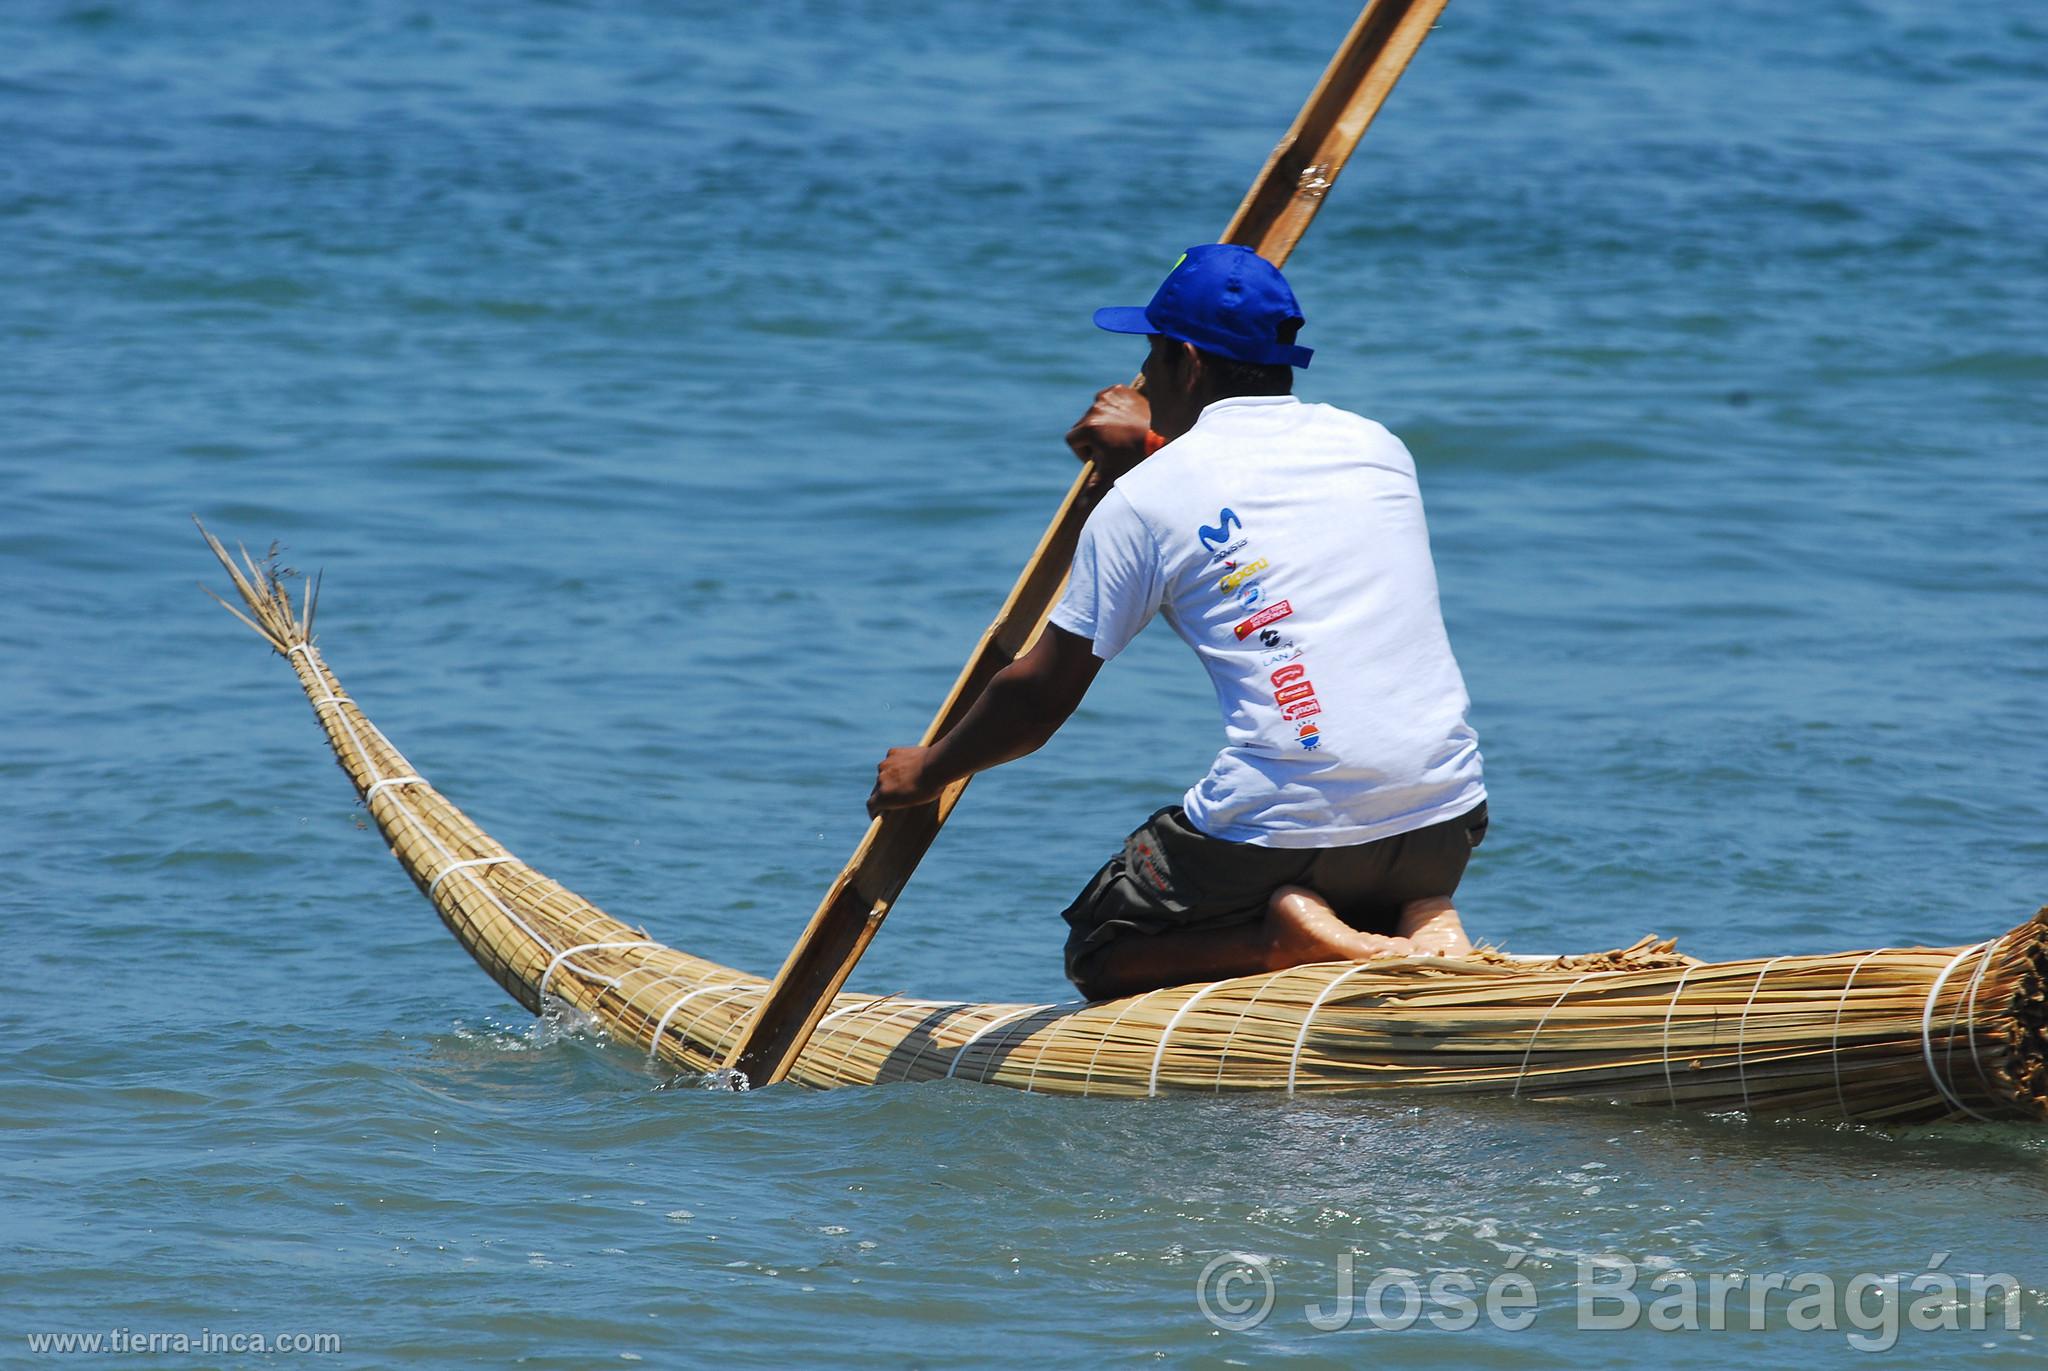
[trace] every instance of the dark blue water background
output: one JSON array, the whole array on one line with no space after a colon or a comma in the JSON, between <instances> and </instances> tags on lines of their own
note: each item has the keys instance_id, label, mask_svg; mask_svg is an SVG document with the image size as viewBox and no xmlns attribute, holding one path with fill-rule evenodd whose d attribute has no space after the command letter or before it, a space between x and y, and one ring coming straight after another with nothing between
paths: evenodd
<instances>
[{"instance_id":1,"label":"dark blue water background","mask_svg":"<svg viewBox=\"0 0 2048 1371\"><path fill-rule=\"evenodd\" d=\"M1599 1253L1696 1274L1727 1272L2012 1272L2025 1288L2027 1331L1906 1333L1919 1365L2036 1364L2048 1342L2048 1141L2022 1129L1887 1130L1436 1101L1077 1103L948 1086L732 1097L662 1084L602 1042L529 1024L453 944L362 822L285 670L191 585L212 573L186 515L327 573L321 642L346 684L416 763L514 850L620 916L686 949L768 971L856 840L872 761L919 732L1070 479L1063 427L1139 357L1086 322L1095 304L1141 302L1181 247L1214 236L1348 23L1344 3L1083 5L15 4L0 27L0 909L13 976L1 1003L0 1362L33 1330L338 1331L345 1364L920 1364L1266 1359L1514 1367L1858 1362L1840 1333L1589 1333L1571 1326L1576 1262ZM1473 927L1522 951L1610 946L1655 930L1706 957L1976 941L2021 921L2048 893L2048 621L2048 18L2034 5L1453 3L1291 266L1318 356L1302 390L1383 419L1419 454L1450 630L1474 694L1496 821L1462 899ZM860 986L994 999L1061 998L1056 911L1124 830L1199 774L1217 736L1209 690L1179 644L1157 629L1105 674L1077 721L1041 754L978 782L857 975ZM1529 1331L1318 1333L1302 1316L1348 1250L1361 1268L1531 1274L1543 1303ZM1218 1333L1196 1307L1196 1273L1233 1250L1272 1259L1281 1301L1258 1333Z\"/></svg>"}]
</instances>

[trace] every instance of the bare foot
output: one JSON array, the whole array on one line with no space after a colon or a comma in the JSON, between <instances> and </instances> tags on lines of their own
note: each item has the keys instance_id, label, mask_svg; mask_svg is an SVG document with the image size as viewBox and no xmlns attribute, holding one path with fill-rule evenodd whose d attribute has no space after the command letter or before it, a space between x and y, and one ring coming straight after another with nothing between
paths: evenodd
<instances>
[{"instance_id":1,"label":"bare foot","mask_svg":"<svg viewBox=\"0 0 2048 1371\"><path fill-rule=\"evenodd\" d=\"M1283 886L1272 895L1264 921L1268 969L1277 970L1317 961L1364 960L1415 955L1421 949L1408 938L1382 936L1353 929L1339 918L1329 904L1314 892L1299 886Z\"/></svg>"},{"instance_id":2,"label":"bare foot","mask_svg":"<svg viewBox=\"0 0 2048 1371\"><path fill-rule=\"evenodd\" d=\"M1463 928L1458 912L1449 898L1433 897L1409 902L1404 908L1399 925L1400 933L1418 949L1431 954L1456 957L1470 954L1472 946Z\"/></svg>"}]
</instances>

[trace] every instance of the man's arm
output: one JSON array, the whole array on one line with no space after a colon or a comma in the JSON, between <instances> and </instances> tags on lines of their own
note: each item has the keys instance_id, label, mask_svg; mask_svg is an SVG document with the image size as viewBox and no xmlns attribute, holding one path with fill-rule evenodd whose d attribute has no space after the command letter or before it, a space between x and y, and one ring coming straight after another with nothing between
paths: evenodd
<instances>
[{"instance_id":1,"label":"man's arm","mask_svg":"<svg viewBox=\"0 0 2048 1371\"><path fill-rule=\"evenodd\" d=\"M931 747L892 748L878 766L878 781L866 804L870 815L929 802L951 781L1023 756L1043 745L1074 712L1102 664L1089 639L1049 623L1031 650L996 674L959 724ZM1161 441L1149 431L1149 403L1132 387L1118 386L1101 391L1065 439L1078 459L1096 464L1092 479L1082 496L1087 507L1096 506L1115 480L1157 449Z\"/></svg>"},{"instance_id":2,"label":"man's arm","mask_svg":"<svg viewBox=\"0 0 2048 1371\"><path fill-rule=\"evenodd\" d=\"M932 746L891 748L878 767L878 781L866 804L871 816L932 801L949 782L1027 755L1045 743L1075 711L1101 666L1090 640L1048 623L1033 648L997 673L959 723Z\"/></svg>"}]
</instances>

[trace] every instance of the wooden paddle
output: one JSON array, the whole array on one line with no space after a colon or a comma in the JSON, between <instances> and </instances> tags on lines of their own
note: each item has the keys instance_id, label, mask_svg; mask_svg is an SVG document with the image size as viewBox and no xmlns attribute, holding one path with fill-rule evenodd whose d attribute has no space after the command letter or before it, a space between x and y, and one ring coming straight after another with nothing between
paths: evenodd
<instances>
[{"instance_id":1,"label":"wooden paddle","mask_svg":"<svg viewBox=\"0 0 2048 1371\"><path fill-rule=\"evenodd\" d=\"M951 783L931 805L885 813L872 823L852 858L834 882L724 1065L737 1087L782 1081L966 787L964 778ZM1284 264L1361 137L1448 0L1370 0L1282 141L1277 145L1238 208L1221 241L1249 246L1275 265ZM921 742L931 745L963 717L995 673L1030 649L1058 598L1088 509L1081 498L1092 468L1084 466L994 621L983 636Z\"/></svg>"}]
</instances>

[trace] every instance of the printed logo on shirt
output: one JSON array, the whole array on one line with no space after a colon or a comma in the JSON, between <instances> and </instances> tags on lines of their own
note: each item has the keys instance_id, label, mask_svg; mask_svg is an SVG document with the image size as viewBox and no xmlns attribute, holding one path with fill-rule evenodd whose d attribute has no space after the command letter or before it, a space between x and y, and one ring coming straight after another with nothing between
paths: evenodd
<instances>
[{"instance_id":1,"label":"printed logo on shirt","mask_svg":"<svg viewBox=\"0 0 2048 1371\"><path fill-rule=\"evenodd\" d=\"M1275 688L1275 700L1282 708L1283 717L1291 721L1303 720L1321 712L1321 707L1315 696L1315 687L1307 677L1305 666L1297 663L1279 667L1270 674L1270 682ZM1320 743L1320 731L1314 724L1305 724L1295 737L1304 749L1315 749Z\"/></svg>"},{"instance_id":2,"label":"printed logo on shirt","mask_svg":"<svg viewBox=\"0 0 2048 1371\"><path fill-rule=\"evenodd\" d=\"M1240 643L1256 633L1258 644L1268 650L1261 658L1261 665L1273 668L1270 679L1276 704L1286 722L1298 724L1294 739L1305 752L1319 749L1322 739L1320 727L1309 720L1323 711L1305 666L1298 662L1303 649L1271 625L1293 615L1291 602L1284 599L1266 606L1267 594L1257 577L1272 570L1269 559L1254 556L1238 561L1237 556L1249 543L1241 518L1231 508L1221 508L1216 524L1199 526L1196 534L1212 565L1220 564L1223 574L1214 586L1217 593L1235 601L1238 611L1250 614L1232 629Z\"/></svg>"},{"instance_id":3,"label":"printed logo on shirt","mask_svg":"<svg viewBox=\"0 0 2048 1371\"><path fill-rule=\"evenodd\" d=\"M1220 511L1217 524L1213 526L1204 525L1197 528L1197 535L1203 547L1212 553L1222 555L1225 551L1224 544L1228 543L1233 529L1242 530L1242 521L1234 511L1226 507ZM1241 540L1237 546L1242 546Z\"/></svg>"},{"instance_id":4,"label":"printed logo on shirt","mask_svg":"<svg viewBox=\"0 0 2048 1371\"><path fill-rule=\"evenodd\" d=\"M1292 614L1291 604L1284 599L1251 616L1237 625L1234 630L1236 638L1241 641L1255 632Z\"/></svg>"},{"instance_id":5,"label":"printed logo on shirt","mask_svg":"<svg viewBox=\"0 0 2048 1371\"><path fill-rule=\"evenodd\" d=\"M1270 564L1266 559L1261 558L1243 563L1227 562L1228 573L1217 583L1217 590L1227 594L1236 593L1240 587L1258 573L1268 569Z\"/></svg>"}]
</instances>

